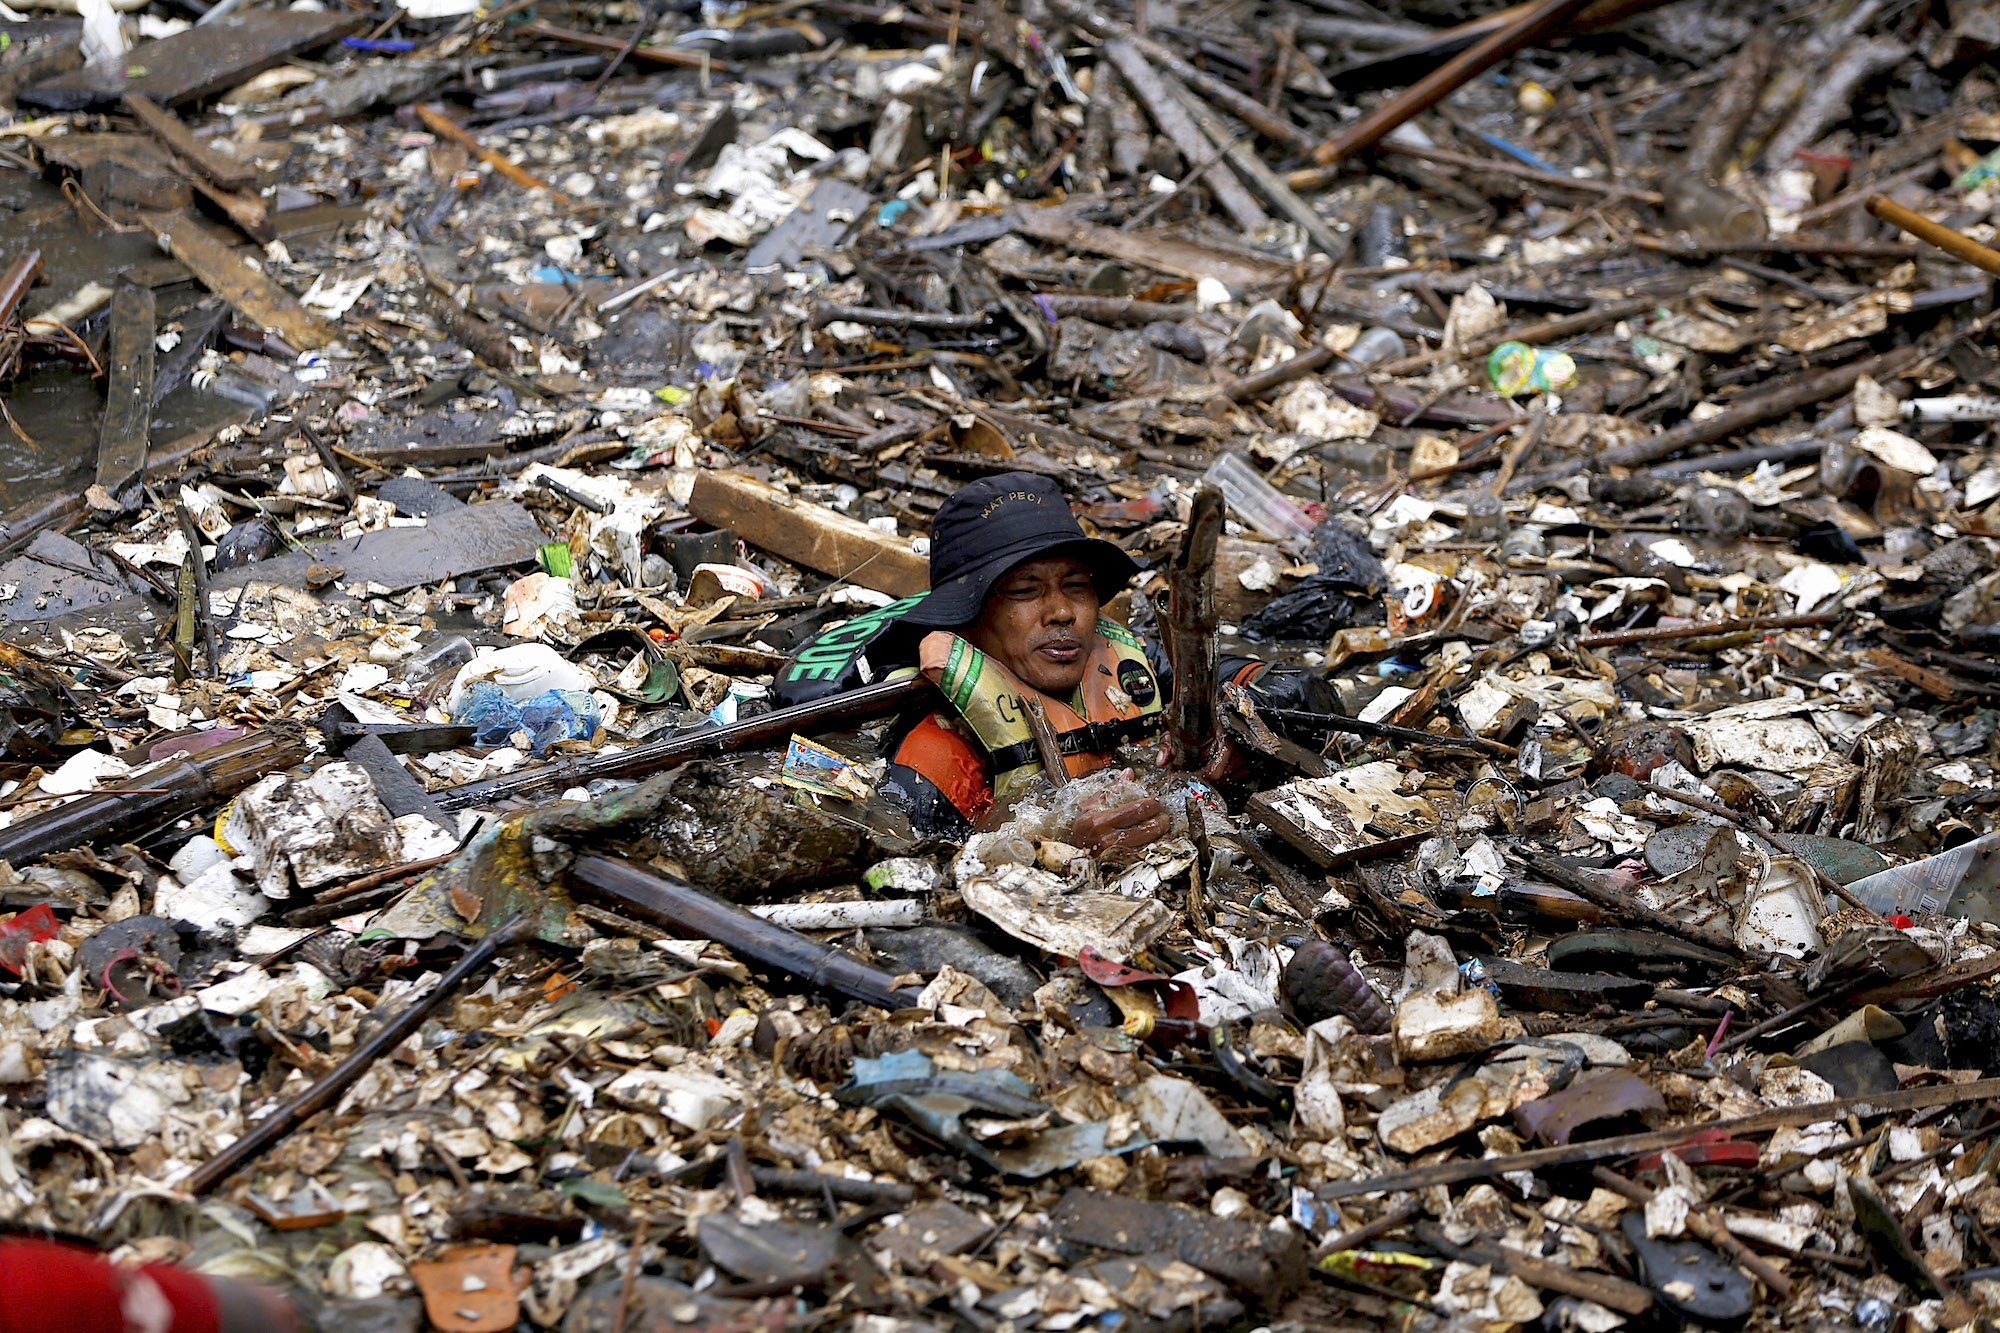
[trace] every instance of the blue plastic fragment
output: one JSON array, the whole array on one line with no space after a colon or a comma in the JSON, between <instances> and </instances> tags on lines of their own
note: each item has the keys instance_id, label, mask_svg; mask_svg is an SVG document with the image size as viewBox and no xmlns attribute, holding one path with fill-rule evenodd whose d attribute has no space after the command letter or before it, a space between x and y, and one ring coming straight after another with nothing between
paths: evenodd
<instances>
[{"instance_id":1,"label":"blue plastic fragment","mask_svg":"<svg viewBox=\"0 0 2000 1333\"><path fill-rule=\"evenodd\" d=\"M1567 171L1530 151L1498 136L1482 131L1474 130L1475 135L1492 147L1534 169L1558 175L1568 175Z\"/></svg>"}]
</instances>

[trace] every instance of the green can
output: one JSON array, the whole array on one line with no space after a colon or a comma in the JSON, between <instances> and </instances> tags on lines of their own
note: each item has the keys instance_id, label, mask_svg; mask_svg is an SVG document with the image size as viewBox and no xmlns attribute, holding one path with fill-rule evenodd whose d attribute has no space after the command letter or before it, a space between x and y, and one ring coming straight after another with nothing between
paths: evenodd
<instances>
[{"instance_id":1,"label":"green can","mask_svg":"<svg viewBox=\"0 0 2000 1333\"><path fill-rule=\"evenodd\" d=\"M1488 360L1489 376L1495 388L1504 395L1512 397L1535 393L1560 391L1576 381L1575 361L1565 352L1541 350L1517 341L1508 341L1494 348Z\"/></svg>"}]
</instances>

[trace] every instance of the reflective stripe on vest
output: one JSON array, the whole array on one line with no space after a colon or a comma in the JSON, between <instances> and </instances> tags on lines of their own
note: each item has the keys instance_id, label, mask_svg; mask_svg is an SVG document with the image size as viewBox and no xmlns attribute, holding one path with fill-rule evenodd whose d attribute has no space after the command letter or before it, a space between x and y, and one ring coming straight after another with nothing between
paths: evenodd
<instances>
[{"instance_id":1,"label":"reflective stripe on vest","mask_svg":"<svg viewBox=\"0 0 2000 1333\"><path fill-rule=\"evenodd\" d=\"M1072 776L1079 776L1109 765L1114 749L1158 729L1163 703L1157 681L1137 639L1121 626L1101 620L1092 640L1082 683L1069 700L1059 700L1025 686L997 661L954 634L942 630L926 636L920 647L921 667L993 762L995 797L1003 797L1042 769L1022 700L1030 692L1040 699Z\"/></svg>"}]
</instances>

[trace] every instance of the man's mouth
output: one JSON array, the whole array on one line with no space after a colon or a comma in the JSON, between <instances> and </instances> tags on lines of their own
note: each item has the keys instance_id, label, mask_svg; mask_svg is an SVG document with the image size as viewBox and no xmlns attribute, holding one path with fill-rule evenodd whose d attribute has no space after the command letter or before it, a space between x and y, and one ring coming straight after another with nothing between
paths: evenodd
<instances>
[{"instance_id":1,"label":"man's mouth","mask_svg":"<svg viewBox=\"0 0 2000 1333\"><path fill-rule=\"evenodd\" d=\"M1050 639L1037 646L1036 653L1056 662L1063 663L1075 662L1081 654L1082 648L1080 641L1067 637Z\"/></svg>"}]
</instances>

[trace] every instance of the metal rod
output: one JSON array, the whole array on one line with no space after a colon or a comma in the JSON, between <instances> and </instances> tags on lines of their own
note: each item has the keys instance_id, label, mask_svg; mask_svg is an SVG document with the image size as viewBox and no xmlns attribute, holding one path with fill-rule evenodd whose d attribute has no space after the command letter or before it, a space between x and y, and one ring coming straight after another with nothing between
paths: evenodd
<instances>
[{"instance_id":1,"label":"metal rod","mask_svg":"<svg viewBox=\"0 0 2000 1333\"><path fill-rule=\"evenodd\" d=\"M810 937L761 918L736 905L711 896L682 881L620 860L595 855L579 857L569 871L574 884L623 911L646 921L720 943L744 959L803 978L817 988L889 1010L912 1006L920 992L915 988L896 988L891 975Z\"/></svg>"}]
</instances>

